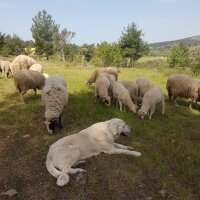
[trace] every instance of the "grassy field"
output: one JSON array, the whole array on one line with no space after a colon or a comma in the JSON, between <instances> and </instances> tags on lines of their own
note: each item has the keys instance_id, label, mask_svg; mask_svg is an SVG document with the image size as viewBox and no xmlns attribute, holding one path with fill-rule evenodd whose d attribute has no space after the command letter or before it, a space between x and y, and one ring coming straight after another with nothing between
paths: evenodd
<instances>
[{"instance_id":1,"label":"grassy field","mask_svg":"<svg viewBox=\"0 0 200 200\"><path fill-rule=\"evenodd\" d=\"M11 199L28 200L52 200L56 199L61 200L105 200L133 200L162 199L159 191L163 189L167 192L166 199L195 200L200 199L200 140L200 104L196 105L194 110L188 108L189 102L183 99L177 102L182 106L176 107L169 103L166 96L166 112L163 117L158 108L153 116L152 120L145 119L141 120L135 115L129 112L121 112L114 105L109 108L94 102L94 85L89 89L85 88L85 83L93 68L66 67L63 63L48 61L43 61L44 68L44 72L50 75L59 74L63 76L68 83L69 99L69 103L65 108L62 120L64 126L62 130L54 135L50 136L47 132L44 122L44 106L41 101L41 90L36 97L33 91L29 91L25 97L26 104L22 105L20 101L20 97L14 86L12 77L7 80L0 78L0 193L14 187L19 193ZM77 132L97 122L106 120L117 117L126 121L134 129L128 138L120 138L118 142L126 145L133 146L136 151L142 152L142 156L138 158L129 157L124 155L108 155L102 154L86 160L86 164L82 165L81 168L86 169L88 181L85 185L78 184L75 179L76 175L72 176L69 185L62 187L58 187L55 180L47 171L45 165L45 160L49 146L60 138ZM134 79L140 76L145 76L151 80L154 84L162 87L166 95L165 83L168 75L172 73L170 70L144 69L134 68L132 69L122 69L118 79ZM1 195L0 199L10 199L2 196ZM31 136L27 138L23 136L27 134Z\"/></svg>"}]
</instances>

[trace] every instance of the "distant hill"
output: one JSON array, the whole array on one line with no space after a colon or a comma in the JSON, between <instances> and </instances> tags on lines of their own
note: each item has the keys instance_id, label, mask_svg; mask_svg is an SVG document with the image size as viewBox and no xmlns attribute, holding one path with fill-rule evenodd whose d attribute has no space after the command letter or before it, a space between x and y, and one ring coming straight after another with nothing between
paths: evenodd
<instances>
[{"instance_id":1,"label":"distant hill","mask_svg":"<svg viewBox=\"0 0 200 200\"><path fill-rule=\"evenodd\" d=\"M154 43L149 44L149 47L152 48L166 48L178 43L182 42L182 43L193 46L197 46L200 45L200 35L196 36L194 36L190 37L177 40L171 41L160 42Z\"/></svg>"}]
</instances>

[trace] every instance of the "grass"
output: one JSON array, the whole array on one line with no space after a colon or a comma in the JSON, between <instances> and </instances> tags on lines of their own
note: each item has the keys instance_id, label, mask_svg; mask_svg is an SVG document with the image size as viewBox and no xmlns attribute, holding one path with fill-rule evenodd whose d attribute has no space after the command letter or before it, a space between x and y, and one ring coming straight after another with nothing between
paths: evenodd
<instances>
[{"instance_id":1,"label":"grass","mask_svg":"<svg viewBox=\"0 0 200 200\"><path fill-rule=\"evenodd\" d=\"M12 199L68 199L72 200L83 199L137 199L142 200L152 196L152 199L160 199L159 190L164 189L168 192L166 199L194 200L200 198L200 188L199 175L200 157L199 153L200 145L199 141L200 137L200 119L199 104L192 110L188 109L189 102L183 99L179 101L180 107L176 107L168 102L166 97L166 114L162 116L158 108L151 121L146 119L141 120L130 112L122 113L114 106L108 108L100 104L94 102L94 85L89 89L85 88L85 83L93 68L66 67L63 63L48 61L41 61L44 66L44 71L50 75L59 74L63 76L68 83L69 99L69 103L65 108L62 120L64 126L62 130L51 136L47 133L44 123L44 106L41 101L41 90L36 97L33 91L29 91L25 97L26 104L22 105L20 101L20 97L14 86L12 77L7 80L0 78L0 170L0 192L5 191L11 188L15 188L19 193ZM142 152L142 157L136 158L120 155L107 155L103 154L88 159L85 164L81 167L87 170L88 181L86 185L81 185L75 182L75 176L71 176L71 182L65 187L61 188L55 185L56 180L47 172L45 165L46 155L49 147L52 143L65 136L79 131L97 122L107 120L114 117L123 118L134 130L128 138L120 138L119 142L126 145L133 146L136 151ZM166 96L165 83L168 75L175 72L167 69L163 70L144 68L134 68L130 69L122 69L118 79L134 79L140 76L145 76L151 80L154 84L162 87ZM30 134L30 138L23 138L25 134Z\"/></svg>"}]
</instances>

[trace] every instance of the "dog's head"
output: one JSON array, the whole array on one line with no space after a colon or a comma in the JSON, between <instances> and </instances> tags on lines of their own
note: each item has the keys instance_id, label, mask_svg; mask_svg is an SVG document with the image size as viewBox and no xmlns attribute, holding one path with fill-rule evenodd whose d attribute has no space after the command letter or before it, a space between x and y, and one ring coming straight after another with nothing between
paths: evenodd
<instances>
[{"instance_id":1,"label":"dog's head","mask_svg":"<svg viewBox=\"0 0 200 200\"><path fill-rule=\"evenodd\" d=\"M131 131L130 125L129 127L123 120L116 118L114 118L108 121L108 127L110 131L114 138L116 138L120 135L124 136L128 136L128 135Z\"/></svg>"},{"instance_id":2,"label":"dog's head","mask_svg":"<svg viewBox=\"0 0 200 200\"><path fill-rule=\"evenodd\" d=\"M53 119L49 121L45 121L45 125L46 125L48 133L51 134L56 131L54 130L58 127L59 129L59 120L56 118L57 119Z\"/></svg>"}]
</instances>

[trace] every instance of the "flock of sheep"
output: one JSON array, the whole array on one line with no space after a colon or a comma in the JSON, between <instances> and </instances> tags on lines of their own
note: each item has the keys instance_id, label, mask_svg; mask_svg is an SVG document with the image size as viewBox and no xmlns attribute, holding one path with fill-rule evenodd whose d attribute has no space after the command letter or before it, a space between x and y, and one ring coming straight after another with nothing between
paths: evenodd
<instances>
[{"instance_id":1,"label":"flock of sheep","mask_svg":"<svg viewBox=\"0 0 200 200\"><path fill-rule=\"evenodd\" d=\"M110 106L112 102L116 101L116 106L118 103L121 111L127 107L131 112L136 113L143 119L146 114L150 120L158 104L162 104L162 115L165 111L165 104L163 92L161 88L153 85L151 82L144 77L141 77L135 80L118 80L118 73L120 73L119 69L112 67L107 67L105 68L99 68L94 71L89 78L86 83L88 87L93 83L95 83L95 94L96 100L98 99L107 106ZM0 67L3 77L7 78L9 71L12 73L14 79L14 83L21 96L22 102L24 102L24 95L29 89L33 89L36 95L37 89L42 90L42 100L45 105L45 123L50 134L55 131L55 127L62 128L61 121L61 115L64 107L68 101L67 85L64 79L60 76L53 76L49 77L48 75L43 73L43 67L32 58L25 55L19 55L11 63L8 61L0 61ZM177 74L169 77L167 81L166 86L168 92L169 100L173 99L175 104L177 105L176 101L176 97L191 98L192 102L189 107L192 108L192 103L200 101L200 81L183 74ZM138 98L142 97L142 104L140 108L138 108Z\"/></svg>"},{"instance_id":2,"label":"flock of sheep","mask_svg":"<svg viewBox=\"0 0 200 200\"><path fill-rule=\"evenodd\" d=\"M121 112L123 110L123 106L130 108L128 109L134 113L137 113L143 119L145 115L149 115L150 120L155 111L157 105L160 104L162 105L162 115L165 111L165 104L163 92L161 88L153 85L151 82L144 77L141 77L135 80L117 80L118 76L119 70L113 67L104 68L97 69L92 73L86 84L87 84L88 88L92 83L95 83L95 97L107 106L110 106L112 101L116 101L116 105L119 104ZM191 98L192 102L189 107L192 108L192 103L200 101L200 81L192 78L187 75L181 74L177 74L169 77L167 81L166 87L168 92L169 100L173 97L174 102L177 106L176 97ZM141 108L137 111L138 107L138 99L140 96L142 99L142 104Z\"/></svg>"}]
</instances>

